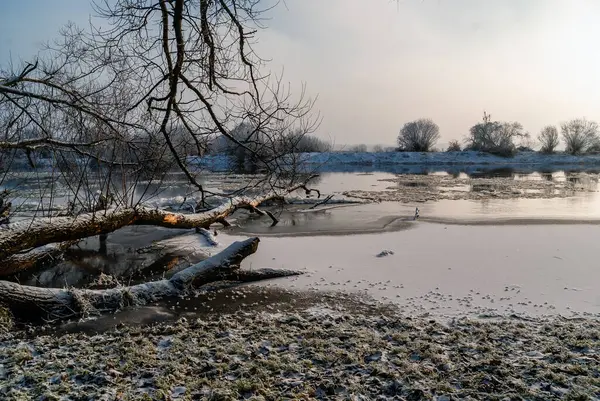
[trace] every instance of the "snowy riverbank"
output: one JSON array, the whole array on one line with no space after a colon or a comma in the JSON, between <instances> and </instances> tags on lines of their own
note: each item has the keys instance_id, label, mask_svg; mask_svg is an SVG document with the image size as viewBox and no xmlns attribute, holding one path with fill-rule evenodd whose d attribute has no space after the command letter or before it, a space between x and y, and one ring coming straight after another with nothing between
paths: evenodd
<instances>
[{"instance_id":1,"label":"snowy riverbank","mask_svg":"<svg viewBox=\"0 0 600 401\"><path fill-rule=\"evenodd\" d=\"M466 151L462 152L443 152L421 153L414 152L350 153L338 152L316 153L305 153L294 155L294 160L306 169L324 172L379 171L405 173L416 173L423 169L430 170L455 170L465 167L461 170L510 168L521 169L526 171L568 169L600 169L600 155L575 156L562 153L547 155L536 152L521 152L511 158L504 158L481 152ZM226 155L212 155L203 157L188 157L188 163L194 166L212 171L227 171L233 167L233 160Z\"/></svg>"}]
</instances>

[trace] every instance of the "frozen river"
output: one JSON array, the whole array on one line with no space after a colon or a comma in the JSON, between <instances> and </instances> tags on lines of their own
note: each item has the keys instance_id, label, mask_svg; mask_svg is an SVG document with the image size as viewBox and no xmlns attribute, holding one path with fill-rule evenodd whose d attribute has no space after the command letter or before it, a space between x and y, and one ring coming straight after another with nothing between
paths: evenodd
<instances>
[{"instance_id":1,"label":"frozen river","mask_svg":"<svg viewBox=\"0 0 600 401\"><path fill-rule=\"evenodd\" d=\"M597 243L600 232L600 201L597 174L559 171L521 174L509 171L473 174L472 178L497 177L516 182L528 181L578 184L577 189L565 196L549 198L467 199L414 202L383 201L352 205L331 203L316 210L295 207L273 210L282 221L272 228L269 219L247 219L243 212L239 214L232 230L220 232L218 239L221 244L217 249L208 249L194 232L146 227L129 227L108 235L108 249L98 253L97 239L92 238L80 251L74 252L59 267L20 278L22 283L54 286L86 284L93 280L96 270L118 275L145 269L137 280L142 280L178 263L192 263L202 259L205 252L214 253L234 240L255 236L262 238L258 252L244 261L243 268L268 267L305 270L306 274L295 278L272 281L266 285L299 290L340 290L367 294L379 300L396 304L412 315L426 313L437 316L514 314L579 316L584 315L600 316L600 270L597 263ZM351 200L344 193L349 190L383 193L414 190L419 186L398 188L396 174L380 173L325 173L312 185L337 199ZM185 185L174 179L154 202L176 204L184 194ZM154 242L168 245L160 256L136 250ZM215 185L225 177L215 174L206 181ZM474 191L474 185L460 184L458 191ZM420 220L412 220L416 206L420 209ZM454 178L469 179L469 175L458 173ZM230 177L227 182L234 183L244 177ZM435 172L434 176L444 176L445 172ZM383 251L390 251L384 256L376 256Z\"/></svg>"}]
</instances>

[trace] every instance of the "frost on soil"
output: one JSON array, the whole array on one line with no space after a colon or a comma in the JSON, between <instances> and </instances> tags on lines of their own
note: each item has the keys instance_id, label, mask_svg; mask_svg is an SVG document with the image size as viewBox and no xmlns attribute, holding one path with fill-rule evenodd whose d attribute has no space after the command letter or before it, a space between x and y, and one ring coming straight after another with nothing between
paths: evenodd
<instances>
[{"instance_id":1,"label":"frost on soil","mask_svg":"<svg viewBox=\"0 0 600 401\"><path fill-rule=\"evenodd\" d=\"M257 399L438 399L522 399L535 400L566 399L597 400L600 396L600 323L596 320L521 320L508 318L491 321L460 319L444 324L434 320L404 316L393 310L360 308L340 296L331 308L315 313L315 307L274 312L247 310L190 318L143 328L123 326L102 334L82 334L41 335L24 339L17 333L4 335L0 343L0 397L5 400L78 398L93 399L198 399L232 400L253 397Z\"/></svg>"}]
</instances>

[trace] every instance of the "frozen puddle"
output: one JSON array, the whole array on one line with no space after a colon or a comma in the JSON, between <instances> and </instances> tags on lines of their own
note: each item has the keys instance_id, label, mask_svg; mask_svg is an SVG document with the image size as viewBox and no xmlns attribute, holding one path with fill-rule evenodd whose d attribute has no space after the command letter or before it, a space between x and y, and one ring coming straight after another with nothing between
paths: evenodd
<instances>
[{"instance_id":1,"label":"frozen puddle","mask_svg":"<svg viewBox=\"0 0 600 401\"><path fill-rule=\"evenodd\" d=\"M464 313L493 316L499 314L555 315L560 314L567 317L589 315L600 317L600 272L597 261L597 241L600 227L593 225L565 225L461 226L420 222L411 230L366 235L302 237L262 237L258 252L244 261L243 268L268 267L306 270L307 274L294 278L274 281L269 284L296 289L315 289L353 291L363 292L377 299L399 304L409 313L430 313L436 315L450 316ZM246 238L222 235L222 242ZM394 252L382 257L376 257L384 250Z\"/></svg>"}]
</instances>

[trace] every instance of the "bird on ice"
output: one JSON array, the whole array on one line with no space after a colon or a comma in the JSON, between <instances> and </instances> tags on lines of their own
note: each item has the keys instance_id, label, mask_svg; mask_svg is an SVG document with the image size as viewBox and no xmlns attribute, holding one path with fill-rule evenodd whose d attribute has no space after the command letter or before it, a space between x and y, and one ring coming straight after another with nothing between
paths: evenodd
<instances>
[{"instance_id":1,"label":"bird on ice","mask_svg":"<svg viewBox=\"0 0 600 401\"><path fill-rule=\"evenodd\" d=\"M417 220L419 217L419 209L420 208L416 207L414 218L414 220Z\"/></svg>"}]
</instances>

